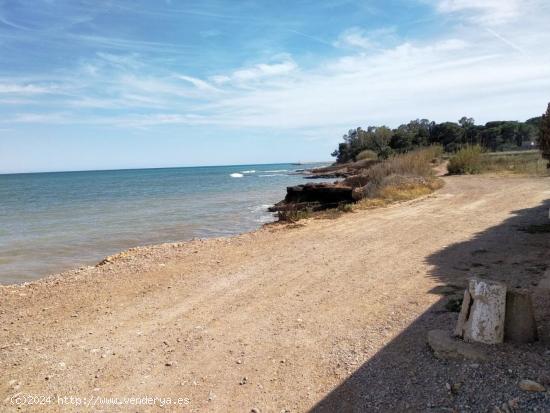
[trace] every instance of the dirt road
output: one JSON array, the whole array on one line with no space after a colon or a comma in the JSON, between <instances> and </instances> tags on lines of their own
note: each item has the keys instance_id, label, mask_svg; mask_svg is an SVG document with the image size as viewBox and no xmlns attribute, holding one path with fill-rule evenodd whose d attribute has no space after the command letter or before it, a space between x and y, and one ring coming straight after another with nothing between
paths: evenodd
<instances>
[{"instance_id":1,"label":"dirt road","mask_svg":"<svg viewBox=\"0 0 550 413\"><path fill-rule=\"evenodd\" d=\"M522 232L528 225L547 222L550 178L448 177L444 188L428 198L385 208L347 214L336 220L311 220L291 228L271 227L230 239L219 239L136 249L96 267L89 267L23 286L0 286L0 411L158 411L162 400L146 405L110 405L102 397L164 397L164 411L275 412L354 410L383 411L445 411L431 408L459 408L485 412L491 405L517 397L520 406L544 406L549 396L519 394L516 384L520 378L539 379L550 362L543 343L523 348L500 345L493 355L521 357L521 362L495 360L486 366L435 360L425 344L425 332L431 328L451 328L457 314L444 311L445 296L461 289L467 276L477 274L506 280L515 286L536 287L550 263L549 234ZM16 406L9 400L12 395L42 397L40 406ZM447 386L461 380L461 391L451 392ZM95 407L77 406L78 402L95 403Z\"/></svg>"}]
</instances>

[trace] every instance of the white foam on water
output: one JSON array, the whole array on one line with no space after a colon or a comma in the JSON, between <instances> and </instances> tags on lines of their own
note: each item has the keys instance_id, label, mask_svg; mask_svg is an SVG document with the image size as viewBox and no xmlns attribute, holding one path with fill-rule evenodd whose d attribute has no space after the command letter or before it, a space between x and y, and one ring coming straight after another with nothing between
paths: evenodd
<instances>
[{"instance_id":1,"label":"white foam on water","mask_svg":"<svg viewBox=\"0 0 550 413\"><path fill-rule=\"evenodd\" d=\"M241 171L242 174L253 174L257 172L254 170L244 170L246 171Z\"/></svg>"},{"instance_id":2,"label":"white foam on water","mask_svg":"<svg viewBox=\"0 0 550 413\"><path fill-rule=\"evenodd\" d=\"M279 170L273 170L261 171L267 173L273 173L286 172L289 170L287 169L281 169Z\"/></svg>"},{"instance_id":3,"label":"white foam on water","mask_svg":"<svg viewBox=\"0 0 550 413\"><path fill-rule=\"evenodd\" d=\"M229 175L233 178L242 178L244 175L240 173L233 173Z\"/></svg>"},{"instance_id":4,"label":"white foam on water","mask_svg":"<svg viewBox=\"0 0 550 413\"><path fill-rule=\"evenodd\" d=\"M286 174L262 174L257 176L261 177L265 177L282 176L286 176Z\"/></svg>"},{"instance_id":5,"label":"white foam on water","mask_svg":"<svg viewBox=\"0 0 550 413\"><path fill-rule=\"evenodd\" d=\"M272 206L271 204L261 204L263 205L259 205L251 207L250 210L252 212L266 212L268 208Z\"/></svg>"}]
</instances>

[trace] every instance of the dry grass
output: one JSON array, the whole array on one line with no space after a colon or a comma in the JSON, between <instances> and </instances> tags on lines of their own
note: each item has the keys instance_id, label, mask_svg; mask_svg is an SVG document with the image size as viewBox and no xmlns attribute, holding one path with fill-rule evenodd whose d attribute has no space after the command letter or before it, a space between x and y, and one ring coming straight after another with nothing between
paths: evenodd
<instances>
[{"instance_id":1,"label":"dry grass","mask_svg":"<svg viewBox=\"0 0 550 413\"><path fill-rule=\"evenodd\" d=\"M443 181L435 176L433 168L437 165L443 152L441 146L432 146L393 157L364 169L360 175L353 176L344 180L344 184L348 185L361 191L364 198L355 204L343 204L338 208L315 212L308 210L292 210L279 212L279 220L293 223L305 218L334 219L344 214L355 210L382 207L397 202L409 200L424 196L443 186Z\"/></svg>"},{"instance_id":2,"label":"dry grass","mask_svg":"<svg viewBox=\"0 0 550 413\"><path fill-rule=\"evenodd\" d=\"M538 151L523 151L495 153L484 153L480 146L467 146L458 151L449 161L448 169L450 174L478 174L482 173L513 174L535 176L546 176L549 172L546 166L546 162Z\"/></svg>"},{"instance_id":3,"label":"dry grass","mask_svg":"<svg viewBox=\"0 0 550 413\"><path fill-rule=\"evenodd\" d=\"M488 173L511 174L535 176L547 176L550 172L547 167L547 162L538 151L536 152L527 151L523 152L514 152L501 154L497 153L485 154L482 161L482 172Z\"/></svg>"},{"instance_id":4,"label":"dry grass","mask_svg":"<svg viewBox=\"0 0 550 413\"><path fill-rule=\"evenodd\" d=\"M442 180L435 177L422 180L411 181L400 184L386 186L381 189L376 197L365 198L354 205L354 209L369 209L387 206L394 203L415 199L429 194L436 190L441 188L444 184Z\"/></svg>"},{"instance_id":5,"label":"dry grass","mask_svg":"<svg viewBox=\"0 0 550 413\"><path fill-rule=\"evenodd\" d=\"M353 187L361 187L364 198L384 198L383 191L387 188L396 187L403 188L409 185L418 186L422 186L434 176L433 168L442 154L442 148L439 146L433 146L393 157L368 169L358 176L348 178L345 182Z\"/></svg>"}]
</instances>

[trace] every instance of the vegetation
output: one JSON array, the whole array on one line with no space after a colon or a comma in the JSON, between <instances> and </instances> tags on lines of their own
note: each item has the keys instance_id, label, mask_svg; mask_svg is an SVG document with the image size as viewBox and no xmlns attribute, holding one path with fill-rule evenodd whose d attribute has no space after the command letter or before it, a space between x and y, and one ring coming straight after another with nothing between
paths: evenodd
<instances>
[{"instance_id":1,"label":"vegetation","mask_svg":"<svg viewBox=\"0 0 550 413\"><path fill-rule=\"evenodd\" d=\"M546 167L550 168L550 105L549 103L546 113L542 117L540 123L539 144L540 150L541 148L542 155L548 162Z\"/></svg>"},{"instance_id":2,"label":"vegetation","mask_svg":"<svg viewBox=\"0 0 550 413\"><path fill-rule=\"evenodd\" d=\"M371 160L379 158L378 157L378 155L375 151L367 149L362 151L356 156L356 160L358 161L367 160Z\"/></svg>"},{"instance_id":3,"label":"vegetation","mask_svg":"<svg viewBox=\"0 0 550 413\"><path fill-rule=\"evenodd\" d=\"M482 169L483 148L479 145L467 145L456 152L454 156L450 158L448 166L448 172L451 174L476 174L481 173Z\"/></svg>"},{"instance_id":4,"label":"vegetation","mask_svg":"<svg viewBox=\"0 0 550 413\"><path fill-rule=\"evenodd\" d=\"M487 153L483 155L482 162L482 172L489 173L496 173L517 174L537 176L543 176L548 175L549 170L547 167L547 162L544 160L539 151L525 151L519 152L502 153Z\"/></svg>"},{"instance_id":5,"label":"vegetation","mask_svg":"<svg viewBox=\"0 0 550 413\"><path fill-rule=\"evenodd\" d=\"M486 153L480 145L466 146L459 150L449 159L448 170L450 174L468 174L491 173L502 173L532 175L546 175L548 172L546 167L546 163L538 151L531 151Z\"/></svg>"},{"instance_id":6,"label":"vegetation","mask_svg":"<svg viewBox=\"0 0 550 413\"><path fill-rule=\"evenodd\" d=\"M387 159L393 155L436 144L441 145L446 152L454 152L467 145L473 146L478 145L490 151L503 151L512 150L527 146L539 138L541 118L533 118L525 122L507 121L501 121L489 122L484 125L476 125L472 118L463 117L456 123L451 122L437 123L425 119L412 121L395 129L391 129L385 126L370 126L366 129L358 128L350 130L343 138L343 142L339 144L338 149L331 154L336 157L337 164L358 160L360 155L366 151L373 151L380 159ZM550 113L546 116L547 134L550 134ZM545 138L548 145L548 155L550 160L550 138Z\"/></svg>"},{"instance_id":7,"label":"vegetation","mask_svg":"<svg viewBox=\"0 0 550 413\"><path fill-rule=\"evenodd\" d=\"M401 154L395 155L365 171L360 176L350 178L345 181L358 188L363 199L359 204L359 208L378 206L398 201L413 199L432 192L442 186L441 180L435 177L433 168L442 153L442 146L432 146Z\"/></svg>"}]
</instances>

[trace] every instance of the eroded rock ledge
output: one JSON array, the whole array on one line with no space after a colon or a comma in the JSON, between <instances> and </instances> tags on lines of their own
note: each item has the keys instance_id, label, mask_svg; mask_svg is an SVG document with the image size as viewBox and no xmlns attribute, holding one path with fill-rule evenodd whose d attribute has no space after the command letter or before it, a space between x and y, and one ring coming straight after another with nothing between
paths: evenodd
<instances>
[{"instance_id":1,"label":"eroded rock ledge","mask_svg":"<svg viewBox=\"0 0 550 413\"><path fill-rule=\"evenodd\" d=\"M341 204L353 202L353 187L340 183L318 183L314 184L309 184L287 187L286 198L268 209L272 212L309 209L315 211L337 207Z\"/></svg>"}]
</instances>

